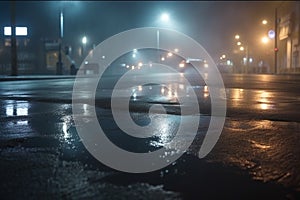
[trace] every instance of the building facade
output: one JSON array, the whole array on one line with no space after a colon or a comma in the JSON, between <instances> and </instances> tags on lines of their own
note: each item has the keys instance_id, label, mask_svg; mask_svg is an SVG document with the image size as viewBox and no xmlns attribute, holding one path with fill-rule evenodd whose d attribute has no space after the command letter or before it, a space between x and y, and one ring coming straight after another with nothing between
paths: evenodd
<instances>
[{"instance_id":1,"label":"building facade","mask_svg":"<svg viewBox=\"0 0 300 200\"><path fill-rule=\"evenodd\" d=\"M277 24L278 22L277 31L277 49L278 47L277 56L277 72L282 74L283 73L300 73L300 52L299 54L300 48L300 2L296 1L287 1L281 3L277 8Z\"/></svg>"}]
</instances>

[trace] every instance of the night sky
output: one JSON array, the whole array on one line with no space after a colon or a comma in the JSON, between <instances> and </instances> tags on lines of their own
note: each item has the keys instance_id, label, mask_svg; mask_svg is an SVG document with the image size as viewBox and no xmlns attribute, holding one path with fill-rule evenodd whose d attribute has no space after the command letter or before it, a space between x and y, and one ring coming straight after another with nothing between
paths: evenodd
<instances>
[{"instance_id":1,"label":"night sky","mask_svg":"<svg viewBox=\"0 0 300 200\"><path fill-rule=\"evenodd\" d=\"M248 2L244 1L193 1L189 2L181 1L122 1L118 2L112 1L92 1L88 2L70 1L37 1L31 2L23 1L16 4L17 8L16 24L20 26L28 26L29 38L42 38L57 39L59 30L59 9L64 6L64 42L67 43L79 44L83 35L88 37L90 45L99 43L111 36L118 33L129 29L150 26L160 26L157 21L161 13L168 12L173 23L172 28L182 32L193 38L201 44L213 57L222 54L230 49L233 44L233 38L236 32L248 39L250 43L255 41L253 36L262 31L261 20L265 18L271 22L270 26L274 25L274 13L275 7L281 2L277 1L252 1ZM1 38L3 38L3 27L9 25L10 21L10 2L0 2L0 14Z\"/></svg>"}]
</instances>

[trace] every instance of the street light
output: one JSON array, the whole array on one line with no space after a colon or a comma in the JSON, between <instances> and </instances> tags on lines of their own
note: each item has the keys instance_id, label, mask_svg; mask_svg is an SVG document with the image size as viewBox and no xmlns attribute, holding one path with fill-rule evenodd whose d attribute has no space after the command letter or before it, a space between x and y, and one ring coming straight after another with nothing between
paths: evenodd
<instances>
[{"instance_id":1,"label":"street light","mask_svg":"<svg viewBox=\"0 0 300 200\"><path fill-rule=\"evenodd\" d=\"M269 38L265 36L263 37L262 37L261 41L263 42L261 43L267 44L269 42Z\"/></svg>"},{"instance_id":2,"label":"street light","mask_svg":"<svg viewBox=\"0 0 300 200\"><path fill-rule=\"evenodd\" d=\"M82 55L85 55L86 47L86 45L88 41L86 36L83 36L81 41L82 43L82 49L83 47L82 51Z\"/></svg>"},{"instance_id":3,"label":"street light","mask_svg":"<svg viewBox=\"0 0 300 200\"><path fill-rule=\"evenodd\" d=\"M168 13L164 13L162 14L160 20L161 18L161 21L165 22L169 22L169 18L170 20L169 15Z\"/></svg>"},{"instance_id":4,"label":"street light","mask_svg":"<svg viewBox=\"0 0 300 200\"><path fill-rule=\"evenodd\" d=\"M240 46L239 50L240 48L240 51L245 51L246 55L245 62L246 60L246 73L248 73L249 56L249 52L247 43L245 46L245 47L240 45L242 45L242 44L239 40L237 43L238 46ZM240 39L240 35L236 34L235 37L236 40L238 40Z\"/></svg>"},{"instance_id":5,"label":"street light","mask_svg":"<svg viewBox=\"0 0 300 200\"><path fill-rule=\"evenodd\" d=\"M170 23L170 17L168 13L162 13L160 16L159 21L163 23L165 25ZM158 29L156 34L157 42L157 48L158 58L159 62L161 60L159 52L160 44L159 45L160 41L160 33Z\"/></svg>"},{"instance_id":6,"label":"street light","mask_svg":"<svg viewBox=\"0 0 300 200\"><path fill-rule=\"evenodd\" d=\"M64 10L66 5L66 1L61 1L59 13L59 29L58 46L58 59L56 69L56 74L58 75L62 75L63 64L62 61L62 52L61 54L62 48L62 42L64 35ZM70 4L70 2L67 3ZM74 1L73 5L75 3Z\"/></svg>"},{"instance_id":7,"label":"street light","mask_svg":"<svg viewBox=\"0 0 300 200\"><path fill-rule=\"evenodd\" d=\"M85 46L87 42L87 37L85 35L82 39L82 42Z\"/></svg>"},{"instance_id":8,"label":"street light","mask_svg":"<svg viewBox=\"0 0 300 200\"><path fill-rule=\"evenodd\" d=\"M11 1L11 20L11 55L11 74L12 76L16 76L18 75L17 58L17 50L16 33L16 29L15 31L16 23L15 17L16 13L16 3L15 1Z\"/></svg>"},{"instance_id":9,"label":"street light","mask_svg":"<svg viewBox=\"0 0 300 200\"><path fill-rule=\"evenodd\" d=\"M262 24L264 25L268 24L268 21L264 19L263 21L262 19Z\"/></svg>"},{"instance_id":10,"label":"street light","mask_svg":"<svg viewBox=\"0 0 300 200\"><path fill-rule=\"evenodd\" d=\"M62 66L63 68L62 57L61 51L62 47L62 41L64 32L63 27L64 20L63 13L63 8L60 9L59 18L59 39L58 44L59 42L58 47L58 58L56 73L58 75L62 75Z\"/></svg>"}]
</instances>

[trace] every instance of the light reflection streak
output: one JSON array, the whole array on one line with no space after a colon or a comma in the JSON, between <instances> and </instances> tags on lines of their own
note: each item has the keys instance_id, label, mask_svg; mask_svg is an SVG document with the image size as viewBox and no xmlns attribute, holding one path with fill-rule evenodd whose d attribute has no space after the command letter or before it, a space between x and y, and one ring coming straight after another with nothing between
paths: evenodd
<instances>
[{"instance_id":1,"label":"light reflection streak","mask_svg":"<svg viewBox=\"0 0 300 200\"><path fill-rule=\"evenodd\" d=\"M155 122L156 124L157 130L156 130L158 134L154 134L158 137L158 141L152 141L151 144L152 145L156 147L158 147L163 146L169 142L172 137L172 135L170 129L167 115L160 115L164 117L160 118L158 119L160 120L155 120L154 124Z\"/></svg>"},{"instance_id":2,"label":"light reflection streak","mask_svg":"<svg viewBox=\"0 0 300 200\"><path fill-rule=\"evenodd\" d=\"M242 89L233 89L233 91L232 89L233 93L232 97L233 95L232 100L235 101L239 101L243 99L244 98L244 94Z\"/></svg>"},{"instance_id":3,"label":"light reflection streak","mask_svg":"<svg viewBox=\"0 0 300 200\"><path fill-rule=\"evenodd\" d=\"M253 140L250 140L250 142L251 142L253 147L259 148L264 150L267 149L271 148L271 146L269 145L260 144Z\"/></svg>"},{"instance_id":4,"label":"light reflection streak","mask_svg":"<svg viewBox=\"0 0 300 200\"><path fill-rule=\"evenodd\" d=\"M17 101L13 103L6 106L6 116L28 116L29 103L26 101Z\"/></svg>"},{"instance_id":5,"label":"light reflection streak","mask_svg":"<svg viewBox=\"0 0 300 200\"><path fill-rule=\"evenodd\" d=\"M206 84L204 87L204 92L208 92L208 86Z\"/></svg>"},{"instance_id":6,"label":"light reflection streak","mask_svg":"<svg viewBox=\"0 0 300 200\"><path fill-rule=\"evenodd\" d=\"M17 116L28 116L28 110L30 106L28 102L26 101L10 101L6 106L5 110L6 116L10 117ZM28 125L28 120L21 119L13 123L22 126Z\"/></svg>"},{"instance_id":7,"label":"light reflection streak","mask_svg":"<svg viewBox=\"0 0 300 200\"><path fill-rule=\"evenodd\" d=\"M265 91L261 91L256 97L256 98L259 103L259 109L263 110L267 110L272 108L272 104L269 104L272 102L268 99L272 96L271 95L270 93Z\"/></svg>"},{"instance_id":8,"label":"light reflection streak","mask_svg":"<svg viewBox=\"0 0 300 200\"><path fill-rule=\"evenodd\" d=\"M70 135L68 132L68 127L67 122L63 122L63 124L62 129L64 134L64 138L67 139L71 136Z\"/></svg>"},{"instance_id":9,"label":"light reflection streak","mask_svg":"<svg viewBox=\"0 0 300 200\"><path fill-rule=\"evenodd\" d=\"M209 92L208 87L206 84L203 89L203 97L205 98L209 97Z\"/></svg>"},{"instance_id":10,"label":"light reflection streak","mask_svg":"<svg viewBox=\"0 0 300 200\"><path fill-rule=\"evenodd\" d=\"M26 120L22 121L18 121L17 124L20 125L28 125L28 121Z\"/></svg>"}]
</instances>

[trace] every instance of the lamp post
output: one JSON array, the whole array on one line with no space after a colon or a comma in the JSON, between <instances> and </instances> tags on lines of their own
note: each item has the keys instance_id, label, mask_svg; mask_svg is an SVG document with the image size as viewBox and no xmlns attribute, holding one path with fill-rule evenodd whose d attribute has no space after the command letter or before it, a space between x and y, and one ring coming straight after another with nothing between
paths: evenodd
<instances>
[{"instance_id":1,"label":"lamp post","mask_svg":"<svg viewBox=\"0 0 300 200\"><path fill-rule=\"evenodd\" d=\"M18 75L17 60L17 52L16 35L16 30L15 13L15 1L11 1L11 74L12 76L16 76Z\"/></svg>"},{"instance_id":2,"label":"lamp post","mask_svg":"<svg viewBox=\"0 0 300 200\"><path fill-rule=\"evenodd\" d=\"M274 21L275 26L268 26L269 30L268 28L268 35L269 39L274 39L274 74L277 74L277 53L278 49L277 44L278 39L277 32L278 26L277 28L278 24L277 13L277 8L275 8L275 23ZM268 23L267 20L263 20L262 23L265 27ZM262 42L265 43L267 42ZM274 27L274 31L273 29Z\"/></svg>"},{"instance_id":3,"label":"lamp post","mask_svg":"<svg viewBox=\"0 0 300 200\"><path fill-rule=\"evenodd\" d=\"M169 14L167 13L162 13L160 17L159 22L165 24L169 23L170 19ZM158 62L160 62L160 52L159 54L160 48L159 50L160 46L160 33L158 29L156 33L157 43L157 50L158 58Z\"/></svg>"},{"instance_id":4,"label":"lamp post","mask_svg":"<svg viewBox=\"0 0 300 200\"><path fill-rule=\"evenodd\" d=\"M246 68L245 72L248 73L248 69L249 65L248 67L249 59L249 50L248 45L246 42L245 47L241 45L243 44L238 40L240 39L240 35L236 34L238 35L235 35L235 40L239 41L237 43L238 46L240 46L239 50L241 51L245 51L245 53L246 59L245 57L246 63Z\"/></svg>"},{"instance_id":5,"label":"lamp post","mask_svg":"<svg viewBox=\"0 0 300 200\"><path fill-rule=\"evenodd\" d=\"M56 73L58 75L62 75L62 70L63 66L62 59L62 53L61 55L62 46L63 32L64 34L63 25L64 20L63 17L63 8L60 9L59 18L59 37L58 44L59 42L58 47L58 58Z\"/></svg>"},{"instance_id":6,"label":"lamp post","mask_svg":"<svg viewBox=\"0 0 300 200\"><path fill-rule=\"evenodd\" d=\"M277 8L275 8L275 29L274 27L275 31L274 46L274 72L275 74L279 73L277 71L277 58L278 48L277 44L278 36L277 32L278 26L278 19Z\"/></svg>"}]
</instances>

